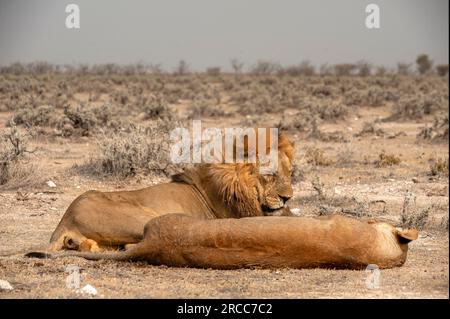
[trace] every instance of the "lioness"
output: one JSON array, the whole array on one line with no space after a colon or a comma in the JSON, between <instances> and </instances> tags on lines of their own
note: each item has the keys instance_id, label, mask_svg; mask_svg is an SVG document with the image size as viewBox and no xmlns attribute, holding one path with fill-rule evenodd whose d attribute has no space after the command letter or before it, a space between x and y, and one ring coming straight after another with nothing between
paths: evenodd
<instances>
[{"instance_id":1,"label":"lioness","mask_svg":"<svg viewBox=\"0 0 450 319\"><path fill-rule=\"evenodd\" d=\"M320 267L360 269L374 263L380 268L389 268L403 265L406 259L408 243L418 237L417 230L395 228L387 223L365 222L337 215L319 218L285 217L255 217L251 218L206 220L178 214L169 214L150 220L145 227L144 240L127 251L112 253L68 252L54 255L48 254L45 257L76 256L94 260L102 259L123 260L144 260L155 265L163 264L170 266L227 269L246 267L279 267L302 268ZM38 254L33 257L44 257L44 256Z\"/></svg>"},{"instance_id":2,"label":"lioness","mask_svg":"<svg viewBox=\"0 0 450 319\"><path fill-rule=\"evenodd\" d=\"M102 192L98 191L88 191L77 198L71 203L51 237L50 244L46 251L54 251L65 249L87 251L99 251L106 247L119 247L139 242L143 237L145 224L152 218L171 213L179 213L200 218L233 218L289 213L284 204L293 194L291 178L294 151L293 146L281 132L278 137L278 160L277 173L273 175L260 175L257 163L209 164L204 164L174 176L171 182L133 191Z\"/></svg>"}]
</instances>

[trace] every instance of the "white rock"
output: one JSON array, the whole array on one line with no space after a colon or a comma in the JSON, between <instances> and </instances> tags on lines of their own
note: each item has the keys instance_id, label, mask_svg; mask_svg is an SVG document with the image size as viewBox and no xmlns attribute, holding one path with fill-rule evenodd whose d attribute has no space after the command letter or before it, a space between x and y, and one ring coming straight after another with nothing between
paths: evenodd
<instances>
[{"instance_id":1,"label":"white rock","mask_svg":"<svg viewBox=\"0 0 450 319\"><path fill-rule=\"evenodd\" d=\"M12 286L8 281L4 280L0 280L0 290L13 290L13 287Z\"/></svg>"},{"instance_id":2,"label":"white rock","mask_svg":"<svg viewBox=\"0 0 450 319\"><path fill-rule=\"evenodd\" d=\"M335 187L334 189L334 193L338 195L339 195L343 192L339 189L341 188Z\"/></svg>"},{"instance_id":3,"label":"white rock","mask_svg":"<svg viewBox=\"0 0 450 319\"><path fill-rule=\"evenodd\" d=\"M76 293L92 295L96 295L97 294L97 290L92 286L88 284L82 288L77 290Z\"/></svg>"},{"instance_id":4,"label":"white rock","mask_svg":"<svg viewBox=\"0 0 450 319\"><path fill-rule=\"evenodd\" d=\"M300 209L298 208L294 208L290 209L292 213L293 214L297 216L300 216Z\"/></svg>"},{"instance_id":5,"label":"white rock","mask_svg":"<svg viewBox=\"0 0 450 319\"><path fill-rule=\"evenodd\" d=\"M46 182L47 186L52 187L50 188L55 188L56 186L56 184L52 181L50 180Z\"/></svg>"}]
</instances>

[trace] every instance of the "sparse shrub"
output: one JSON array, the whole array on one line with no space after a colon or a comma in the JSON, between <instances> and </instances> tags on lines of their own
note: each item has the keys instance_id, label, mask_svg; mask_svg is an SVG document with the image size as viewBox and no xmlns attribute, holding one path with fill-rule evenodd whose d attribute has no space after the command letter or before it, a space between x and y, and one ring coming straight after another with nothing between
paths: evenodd
<instances>
[{"instance_id":1,"label":"sparse shrub","mask_svg":"<svg viewBox=\"0 0 450 319\"><path fill-rule=\"evenodd\" d=\"M323 198L325 194L324 193L324 183L321 181L319 176L317 175L316 174L313 180L312 180L311 184L313 188L316 192L318 197Z\"/></svg>"},{"instance_id":2,"label":"sparse shrub","mask_svg":"<svg viewBox=\"0 0 450 319\"><path fill-rule=\"evenodd\" d=\"M381 66L377 66L375 71L375 75L378 76L385 76L388 72L386 68L387 67Z\"/></svg>"},{"instance_id":3,"label":"sparse shrub","mask_svg":"<svg viewBox=\"0 0 450 319\"><path fill-rule=\"evenodd\" d=\"M359 61L356 66L359 77L360 76L366 77L371 75L372 66L370 63L363 61Z\"/></svg>"},{"instance_id":4,"label":"sparse shrub","mask_svg":"<svg viewBox=\"0 0 450 319\"><path fill-rule=\"evenodd\" d=\"M283 115L278 125L279 129L288 131L305 132L311 132L317 124L319 120L317 115L313 114L307 110L304 109L299 112L293 115L289 115L283 114Z\"/></svg>"},{"instance_id":5,"label":"sparse shrub","mask_svg":"<svg viewBox=\"0 0 450 319\"><path fill-rule=\"evenodd\" d=\"M161 94L156 96L151 96L144 106L143 110L145 114L145 119L154 119L171 120L175 117L170 109L167 102Z\"/></svg>"},{"instance_id":6,"label":"sparse shrub","mask_svg":"<svg viewBox=\"0 0 450 319\"><path fill-rule=\"evenodd\" d=\"M443 64L436 66L436 70L439 76L444 77L448 74L449 70L449 65L447 64L443 65Z\"/></svg>"},{"instance_id":7,"label":"sparse shrub","mask_svg":"<svg viewBox=\"0 0 450 319\"><path fill-rule=\"evenodd\" d=\"M411 70L412 64L410 63L403 63L401 62L397 64L397 74L402 75L406 75L404 76L411 74Z\"/></svg>"},{"instance_id":8,"label":"sparse shrub","mask_svg":"<svg viewBox=\"0 0 450 319\"><path fill-rule=\"evenodd\" d=\"M420 230L422 230L427 223L429 214L433 206L430 206L424 209L419 210L416 206L416 198L411 192L407 192L405 195L401 213L400 218L401 226L406 228L410 228L414 227Z\"/></svg>"},{"instance_id":9,"label":"sparse shrub","mask_svg":"<svg viewBox=\"0 0 450 319\"><path fill-rule=\"evenodd\" d=\"M447 112L443 112L435 116L434 121L432 126L425 125L417 135L417 140L425 140L435 142L448 142L449 138L449 118Z\"/></svg>"},{"instance_id":10,"label":"sparse shrub","mask_svg":"<svg viewBox=\"0 0 450 319\"><path fill-rule=\"evenodd\" d=\"M221 72L221 68L219 67L208 67L206 70L206 74L210 76L219 76Z\"/></svg>"},{"instance_id":11,"label":"sparse shrub","mask_svg":"<svg viewBox=\"0 0 450 319\"><path fill-rule=\"evenodd\" d=\"M356 64L344 63L342 64L338 64L334 65L334 71L335 75L340 76L347 76L352 75L352 74L356 68Z\"/></svg>"},{"instance_id":12,"label":"sparse shrub","mask_svg":"<svg viewBox=\"0 0 450 319\"><path fill-rule=\"evenodd\" d=\"M378 159L375 161L375 165L378 167L383 167L397 165L401 162L401 159L398 157L392 154L386 154L385 151L382 151L379 155Z\"/></svg>"},{"instance_id":13,"label":"sparse shrub","mask_svg":"<svg viewBox=\"0 0 450 319\"><path fill-rule=\"evenodd\" d=\"M260 60L255 65L251 67L250 72L251 73L257 75L268 75L273 74L280 70L280 66L277 64L273 62Z\"/></svg>"},{"instance_id":14,"label":"sparse shrub","mask_svg":"<svg viewBox=\"0 0 450 319\"><path fill-rule=\"evenodd\" d=\"M92 175L108 175L118 177L125 177L134 176L140 173L146 173L155 172L168 174L171 168L169 157L169 137L167 132L162 132L161 127L155 126L149 129L138 128L130 132L122 132L108 136L104 136L98 140L98 153L85 164L77 168L80 172Z\"/></svg>"},{"instance_id":15,"label":"sparse shrub","mask_svg":"<svg viewBox=\"0 0 450 319\"><path fill-rule=\"evenodd\" d=\"M91 107L83 104L76 107L67 107L63 110L65 116L58 126L62 133L62 135L66 137L76 135L85 136L89 136L99 130L103 130L109 128L117 129L120 121L113 121L114 113L112 105L107 104L97 107Z\"/></svg>"},{"instance_id":16,"label":"sparse shrub","mask_svg":"<svg viewBox=\"0 0 450 319\"><path fill-rule=\"evenodd\" d=\"M308 61L303 61L298 65L288 66L280 69L279 72L280 75L299 76L311 76L315 74L315 69L313 65Z\"/></svg>"},{"instance_id":17,"label":"sparse shrub","mask_svg":"<svg viewBox=\"0 0 450 319\"><path fill-rule=\"evenodd\" d=\"M430 172L432 176L449 176L449 158L445 159L441 158L436 159L438 160L433 160L430 165Z\"/></svg>"},{"instance_id":18,"label":"sparse shrub","mask_svg":"<svg viewBox=\"0 0 450 319\"><path fill-rule=\"evenodd\" d=\"M177 67L175 69L175 74L180 75L184 75L189 73L189 66L187 62L183 60L180 60Z\"/></svg>"},{"instance_id":19,"label":"sparse shrub","mask_svg":"<svg viewBox=\"0 0 450 319\"><path fill-rule=\"evenodd\" d=\"M55 115L55 109L51 106L44 105L36 107L26 107L19 110L17 112L12 118L13 122L19 125L24 125L28 127L35 126L44 126L49 124L53 121L54 122L53 116Z\"/></svg>"},{"instance_id":20,"label":"sparse shrub","mask_svg":"<svg viewBox=\"0 0 450 319\"><path fill-rule=\"evenodd\" d=\"M375 135L381 137L385 135L385 131L380 128L378 128L376 124L372 122L365 122L360 132L355 135L358 137Z\"/></svg>"},{"instance_id":21,"label":"sparse shrub","mask_svg":"<svg viewBox=\"0 0 450 319\"><path fill-rule=\"evenodd\" d=\"M201 99L199 100L194 100L190 107L190 111L188 117L192 119L200 119L204 117L226 116L225 112L218 106L216 105L211 105L207 100Z\"/></svg>"},{"instance_id":22,"label":"sparse shrub","mask_svg":"<svg viewBox=\"0 0 450 319\"><path fill-rule=\"evenodd\" d=\"M433 63L426 54L422 54L418 56L416 60L417 68L420 74L425 74L429 72L431 70Z\"/></svg>"},{"instance_id":23,"label":"sparse shrub","mask_svg":"<svg viewBox=\"0 0 450 319\"><path fill-rule=\"evenodd\" d=\"M26 163L25 158L25 153L32 153L28 149L28 142L26 137L18 131L16 126L12 125L9 130L9 132L0 136L0 187L16 188L25 186L26 187L32 186L40 182L42 177L42 173L36 176L37 171L33 164Z\"/></svg>"},{"instance_id":24,"label":"sparse shrub","mask_svg":"<svg viewBox=\"0 0 450 319\"><path fill-rule=\"evenodd\" d=\"M312 147L306 150L305 157L307 163L316 166L328 166L333 163L332 162L329 158L326 157L324 151L320 149Z\"/></svg>"},{"instance_id":25,"label":"sparse shrub","mask_svg":"<svg viewBox=\"0 0 450 319\"><path fill-rule=\"evenodd\" d=\"M235 58L232 58L230 62L233 69L235 73L236 74L241 73L242 69L243 69L244 63Z\"/></svg>"},{"instance_id":26,"label":"sparse shrub","mask_svg":"<svg viewBox=\"0 0 450 319\"><path fill-rule=\"evenodd\" d=\"M424 116L432 114L440 110L444 109L444 101L440 96L436 95L423 95L421 94L410 97L403 97L394 105L392 113L386 120L388 121L397 120L415 120L422 119Z\"/></svg>"},{"instance_id":27,"label":"sparse shrub","mask_svg":"<svg viewBox=\"0 0 450 319\"><path fill-rule=\"evenodd\" d=\"M344 119L348 115L349 111L346 105L339 102L333 102L323 101L325 102L318 103L314 105L309 106L311 112L316 112L320 119L327 121L334 121Z\"/></svg>"}]
</instances>

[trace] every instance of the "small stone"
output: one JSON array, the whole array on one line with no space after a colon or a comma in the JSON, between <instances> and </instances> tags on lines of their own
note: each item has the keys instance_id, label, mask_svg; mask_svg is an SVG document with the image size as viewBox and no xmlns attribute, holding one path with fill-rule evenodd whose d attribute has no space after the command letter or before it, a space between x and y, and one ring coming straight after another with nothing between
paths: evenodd
<instances>
[{"instance_id":1,"label":"small stone","mask_svg":"<svg viewBox=\"0 0 450 319\"><path fill-rule=\"evenodd\" d=\"M56 184L52 181L50 180L46 182L47 186L49 186L51 188L55 188L56 186Z\"/></svg>"},{"instance_id":2,"label":"small stone","mask_svg":"<svg viewBox=\"0 0 450 319\"><path fill-rule=\"evenodd\" d=\"M0 280L0 290L13 290L13 287L12 286L8 281L4 280Z\"/></svg>"},{"instance_id":3,"label":"small stone","mask_svg":"<svg viewBox=\"0 0 450 319\"><path fill-rule=\"evenodd\" d=\"M412 177L412 182L415 183L419 183L419 180L418 179L414 177L413 179Z\"/></svg>"},{"instance_id":4,"label":"small stone","mask_svg":"<svg viewBox=\"0 0 450 319\"><path fill-rule=\"evenodd\" d=\"M88 284L82 288L77 290L76 293L92 295L96 295L97 294L97 290L92 286Z\"/></svg>"}]
</instances>

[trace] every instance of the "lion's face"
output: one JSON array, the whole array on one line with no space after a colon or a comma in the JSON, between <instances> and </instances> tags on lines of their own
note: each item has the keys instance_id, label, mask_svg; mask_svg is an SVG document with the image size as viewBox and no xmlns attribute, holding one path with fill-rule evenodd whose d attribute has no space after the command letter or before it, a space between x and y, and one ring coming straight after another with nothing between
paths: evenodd
<instances>
[{"instance_id":1,"label":"lion's face","mask_svg":"<svg viewBox=\"0 0 450 319\"><path fill-rule=\"evenodd\" d=\"M291 183L291 175L293 168L293 162L294 150L293 146L283 134L280 134L278 140L278 163L277 172L272 175L264 175L260 173L258 164L250 163L239 163L203 164L197 169L193 171L193 175L199 177L203 182L197 184L204 191L210 199L213 206L218 202L224 203L229 210L226 217L242 217L285 214L284 210L286 201L293 196L293 191ZM181 174L186 176L187 172Z\"/></svg>"},{"instance_id":2,"label":"lion's face","mask_svg":"<svg viewBox=\"0 0 450 319\"><path fill-rule=\"evenodd\" d=\"M292 164L288 156L284 153L280 151L278 161L279 161L277 173L272 175L259 175L259 182L262 188L262 195L260 198L261 209L265 215L272 214L276 211L284 208L286 201L290 199L293 195L293 191L291 179L292 170L293 170Z\"/></svg>"}]
</instances>

